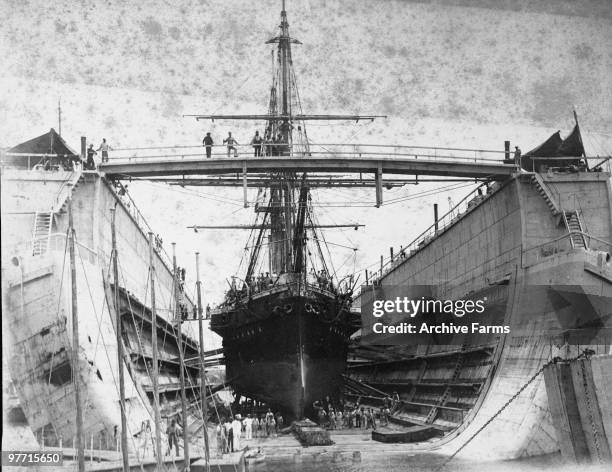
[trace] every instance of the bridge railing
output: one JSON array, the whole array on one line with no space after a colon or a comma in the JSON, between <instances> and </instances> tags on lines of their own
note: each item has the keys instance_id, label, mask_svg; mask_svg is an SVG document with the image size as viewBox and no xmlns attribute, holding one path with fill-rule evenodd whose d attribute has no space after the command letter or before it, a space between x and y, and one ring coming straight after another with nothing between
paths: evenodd
<instances>
[{"instance_id":1,"label":"bridge railing","mask_svg":"<svg viewBox=\"0 0 612 472\"><path fill-rule=\"evenodd\" d=\"M261 157L326 158L341 158L354 159L363 158L386 159L421 159L431 161L449 161L492 163L502 163L505 154L503 150L491 150L460 148L399 145L379 145L363 143L324 143L310 144L307 149L301 144L290 145L275 143L264 143L261 148ZM192 145L127 148L115 149L108 154L111 161L146 162L153 160L165 161L172 160L193 160L206 159L206 152L204 146ZM239 144L230 150L226 144L211 146L211 159L248 159L257 157L254 147L250 144Z\"/></svg>"}]
</instances>

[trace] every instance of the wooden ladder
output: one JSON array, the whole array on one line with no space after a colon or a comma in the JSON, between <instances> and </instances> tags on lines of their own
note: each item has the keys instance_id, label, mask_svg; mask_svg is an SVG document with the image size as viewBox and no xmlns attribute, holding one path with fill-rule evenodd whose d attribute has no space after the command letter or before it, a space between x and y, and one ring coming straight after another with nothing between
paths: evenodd
<instances>
[{"instance_id":1,"label":"wooden ladder","mask_svg":"<svg viewBox=\"0 0 612 472\"><path fill-rule=\"evenodd\" d=\"M48 249L52 226L54 213L52 212L36 212L35 217L32 235L32 255L43 255Z\"/></svg>"},{"instance_id":2,"label":"wooden ladder","mask_svg":"<svg viewBox=\"0 0 612 472\"><path fill-rule=\"evenodd\" d=\"M578 211L563 210L562 215L563 221L570 235L570 241L572 248L582 248L586 249L588 248L586 240L583 233L584 232L582 222L580 217Z\"/></svg>"}]
</instances>

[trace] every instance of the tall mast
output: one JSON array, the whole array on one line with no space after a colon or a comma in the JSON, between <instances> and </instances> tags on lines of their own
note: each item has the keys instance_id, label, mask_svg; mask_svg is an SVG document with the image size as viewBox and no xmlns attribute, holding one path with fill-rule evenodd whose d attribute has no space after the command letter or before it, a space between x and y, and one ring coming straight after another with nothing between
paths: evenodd
<instances>
[{"instance_id":1,"label":"tall mast","mask_svg":"<svg viewBox=\"0 0 612 472\"><path fill-rule=\"evenodd\" d=\"M128 456L127 437L127 426L125 406L125 384L123 366L123 349L122 330L121 313L119 299L119 284L116 237L116 231L115 222L116 210L112 208L111 226L113 265L114 291L114 306L116 318L117 361L118 365L121 423L121 444L123 464L123 471L130 471Z\"/></svg>"},{"instance_id":2,"label":"tall mast","mask_svg":"<svg viewBox=\"0 0 612 472\"><path fill-rule=\"evenodd\" d=\"M282 0L281 23L281 34L279 38L279 58L281 74L282 108L282 114L287 117L290 113L289 107L290 105L290 95L291 91L290 80L290 39L289 34L287 16L285 8L285 0ZM281 126L281 132L284 143L289 143L290 126L288 120L284 120Z\"/></svg>"},{"instance_id":3,"label":"tall mast","mask_svg":"<svg viewBox=\"0 0 612 472\"><path fill-rule=\"evenodd\" d=\"M299 99L295 85L292 69L292 59L291 44L301 44L300 41L290 36L285 0L282 0L281 18L278 34L265 42L276 45L272 52L273 65L272 70L273 80L269 98L268 114L190 115L199 120L250 120L266 122L265 138L267 142L264 148L268 153L271 149L274 156L294 156L292 129L299 123L311 120L342 121L374 120L379 115L355 115L303 114L300 109L296 115L292 109L293 97ZM294 172L276 172L271 175L270 198L266 211L270 216L268 247L270 273L277 274L300 271L296 269L296 264L303 271L305 266L303 257L296 257L296 250L304 250L302 243L295 245L293 241L303 241L305 226L304 214L299 222L296 216L294 195L298 189L302 201L307 203L308 191L302 192ZM258 251L253 251L247 274L247 280L253 275ZM258 235L257 247L262 240ZM280 135L280 143L275 140ZM273 63L276 55L277 64Z\"/></svg>"},{"instance_id":4,"label":"tall mast","mask_svg":"<svg viewBox=\"0 0 612 472\"><path fill-rule=\"evenodd\" d=\"M182 317L181 308L179 305L179 275L177 270L176 257L176 243L172 243L174 284L174 317L177 324L177 341L179 353L180 380L181 402L182 418L184 458L184 470L188 472L190 470L189 455L189 442L187 426L187 411L185 387L185 371L182 336Z\"/></svg>"},{"instance_id":5,"label":"tall mast","mask_svg":"<svg viewBox=\"0 0 612 472\"><path fill-rule=\"evenodd\" d=\"M205 452L206 470L210 472L210 461L209 442L207 424L207 403L205 362L205 358L203 329L203 314L201 290L201 285L199 265L199 252L196 252L196 275L197 297L197 310L199 330L199 343L200 365L200 391L202 412Z\"/></svg>"},{"instance_id":6,"label":"tall mast","mask_svg":"<svg viewBox=\"0 0 612 472\"><path fill-rule=\"evenodd\" d=\"M157 470L163 470L163 463L162 459L160 415L158 378L159 374L158 351L157 322L157 317L155 291L155 272L153 262L153 232L149 232L149 264L151 291L151 328L152 336L151 340L152 348L153 366L152 371L154 419L155 427L155 453L157 464Z\"/></svg>"},{"instance_id":7,"label":"tall mast","mask_svg":"<svg viewBox=\"0 0 612 472\"><path fill-rule=\"evenodd\" d=\"M78 472L84 472L85 468L83 437L83 423L80 384L79 353L78 355L79 345L78 320L77 291L75 253L75 235L73 223L72 202L72 198L68 198L68 205L69 227L69 251L71 274L72 319L72 377L74 386L76 409L76 445L78 461Z\"/></svg>"},{"instance_id":8,"label":"tall mast","mask_svg":"<svg viewBox=\"0 0 612 472\"><path fill-rule=\"evenodd\" d=\"M61 101L61 96L58 100L58 133L61 138L62 130L62 120Z\"/></svg>"}]
</instances>

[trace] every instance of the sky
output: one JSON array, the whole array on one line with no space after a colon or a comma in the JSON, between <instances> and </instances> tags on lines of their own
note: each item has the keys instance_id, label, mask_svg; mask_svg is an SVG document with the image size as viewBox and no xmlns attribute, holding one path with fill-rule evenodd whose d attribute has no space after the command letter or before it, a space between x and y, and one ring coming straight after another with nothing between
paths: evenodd
<instances>
[{"instance_id":1,"label":"sky","mask_svg":"<svg viewBox=\"0 0 612 472\"><path fill-rule=\"evenodd\" d=\"M559 129L566 135L573 126L572 109L578 112L588 155L609 155L612 148L612 1L519 1L501 0L377 1L287 0L291 33L304 44L294 49L294 63L305 113L379 113L389 118L369 123L310 126L309 137L315 142L356 142L502 150L505 139L527 151ZM77 150L82 135L97 146L104 136L114 148L199 144L206 130L219 140L231 129L240 142L251 139L253 124L202 123L182 115L194 113L266 113L270 78L270 47L263 42L276 34L281 1L147 1L136 3L90 0L53 2L0 0L0 54L4 61L0 74L0 148L9 147L58 127L57 106L61 99L63 137ZM242 208L242 189L199 188L185 189L150 183L132 183L129 192L153 228L161 234L166 244L176 241L179 263L188 269L188 280L193 281L194 251L202 253L205 301L218 303L243 254L247 234L242 231L211 231L195 233L185 227L196 224L245 224L254 220L253 210ZM406 245L433 222L433 203L438 203L443 213L470 188L448 189L422 184L385 191L385 201L398 200L376 210L373 190L320 190L314 198L321 223L361 222L366 228L327 231L334 267L350 272L377 265L380 254L387 255L390 246ZM249 199L256 198L256 190L249 190Z\"/></svg>"}]
</instances>

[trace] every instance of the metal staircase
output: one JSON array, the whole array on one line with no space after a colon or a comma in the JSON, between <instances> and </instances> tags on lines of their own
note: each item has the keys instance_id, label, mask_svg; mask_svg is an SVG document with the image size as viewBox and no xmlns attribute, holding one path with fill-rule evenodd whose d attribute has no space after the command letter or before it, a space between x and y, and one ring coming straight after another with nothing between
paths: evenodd
<instances>
[{"instance_id":1,"label":"metal staircase","mask_svg":"<svg viewBox=\"0 0 612 472\"><path fill-rule=\"evenodd\" d=\"M571 210L564 210L562 213L562 219L570 235L570 241L572 248L582 248L587 249L588 247L586 239L584 236L584 231L582 222L578 211Z\"/></svg>"},{"instance_id":2,"label":"metal staircase","mask_svg":"<svg viewBox=\"0 0 612 472\"><path fill-rule=\"evenodd\" d=\"M555 201L554 195L539 174L533 173L530 178L537 191L546 202L553 216L559 216L559 225L562 221L569 233L570 237L571 248L581 248L588 249L587 241L584 235L585 229L578 210L563 210Z\"/></svg>"},{"instance_id":3,"label":"metal staircase","mask_svg":"<svg viewBox=\"0 0 612 472\"><path fill-rule=\"evenodd\" d=\"M548 187L540 175L536 173L531 175L531 180L535 187L538 193L540 194L547 204L553 216L558 216L561 212L561 210L556 203L553 195Z\"/></svg>"},{"instance_id":4,"label":"metal staircase","mask_svg":"<svg viewBox=\"0 0 612 472\"><path fill-rule=\"evenodd\" d=\"M55 216L66 212L68 201L71 197L74 191L83 180L83 173L79 171L75 171L70 178L62 184L50 206L51 211L37 211L35 215L32 233L32 256L41 255L47 252L50 244L50 239L52 232L53 221Z\"/></svg>"},{"instance_id":5,"label":"metal staircase","mask_svg":"<svg viewBox=\"0 0 612 472\"><path fill-rule=\"evenodd\" d=\"M32 236L32 255L42 255L47 251L49 244L54 214L53 212L37 212L36 211Z\"/></svg>"},{"instance_id":6,"label":"metal staircase","mask_svg":"<svg viewBox=\"0 0 612 472\"><path fill-rule=\"evenodd\" d=\"M67 212L68 200L79 185L84 179L84 175L82 171L76 171L70 180L66 181L58 193L55 200L53 207L54 212L58 214L63 214Z\"/></svg>"}]
</instances>

